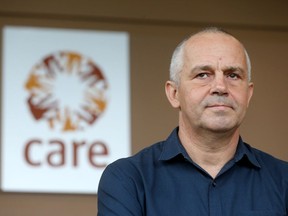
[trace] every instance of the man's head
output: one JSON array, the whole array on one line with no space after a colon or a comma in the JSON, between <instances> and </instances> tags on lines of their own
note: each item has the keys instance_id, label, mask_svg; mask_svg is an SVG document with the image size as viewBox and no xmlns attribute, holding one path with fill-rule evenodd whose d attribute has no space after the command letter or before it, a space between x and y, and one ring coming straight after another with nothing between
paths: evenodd
<instances>
[{"instance_id":1,"label":"man's head","mask_svg":"<svg viewBox=\"0 0 288 216\"><path fill-rule=\"evenodd\" d=\"M178 45L174 51L172 57L170 65L170 80L173 81L178 84L179 80L179 74L182 70L184 64L183 53L184 55L184 50L186 43L191 37L207 33L214 33L225 34L230 36L233 37L231 34L224 30L220 28L214 27L210 27L202 30L194 34L193 34L186 38L180 43ZM243 47L244 52L246 59L247 66L248 68L248 76L250 82L251 80L251 63L249 55L244 46Z\"/></svg>"},{"instance_id":2,"label":"man's head","mask_svg":"<svg viewBox=\"0 0 288 216\"><path fill-rule=\"evenodd\" d=\"M251 70L249 57L243 45L235 38L231 35L223 31L216 28L210 28L193 35L180 44L174 53L171 65L171 80L166 82L166 92L168 99L173 107L179 109L179 126L188 131L192 130L196 132L202 130L217 132L235 131L242 122L251 97L253 92L253 85L250 81L250 76L248 71Z\"/></svg>"}]
</instances>

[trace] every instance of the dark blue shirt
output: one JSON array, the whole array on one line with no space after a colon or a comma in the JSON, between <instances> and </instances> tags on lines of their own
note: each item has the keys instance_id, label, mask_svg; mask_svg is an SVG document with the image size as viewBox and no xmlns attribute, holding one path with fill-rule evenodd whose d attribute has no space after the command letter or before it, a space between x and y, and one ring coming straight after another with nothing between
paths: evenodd
<instances>
[{"instance_id":1,"label":"dark blue shirt","mask_svg":"<svg viewBox=\"0 0 288 216\"><path fill-rule=\"evenodd\" d=\"M178 139L178 129L175 129L166 141L157 143L143 150L134 156L125 159L121 159L109 165L105 170L101 178L98 191L98 216L196 216L273 216L288 215L288 163L277 159L265 153L251 147L245 143L240 138L234 158L224 166L215 179L214 179L204 170L192 161Z\"/></svg>"}]
</instances>

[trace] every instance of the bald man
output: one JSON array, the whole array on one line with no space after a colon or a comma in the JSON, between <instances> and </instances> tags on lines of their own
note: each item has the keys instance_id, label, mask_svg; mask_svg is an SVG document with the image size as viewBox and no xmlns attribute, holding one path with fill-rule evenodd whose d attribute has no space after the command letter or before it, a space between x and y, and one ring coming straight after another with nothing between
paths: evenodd
<instances>
[{"instance_id":1,"label":"bald man","mask_svg":"<svg viewBox=\"0 0 288 216\"><path fill-rule=\"evenodd\" d=\"M170 80L166 82L165 89L167 97L171 105L179 111L179 124L165 141L159 142L143 150L131 157L119 160L109 165L105 170L100 181L98 193L98 216L185 216L189 215L202 216L242 216L260 216L288 215L288 163L275 158L250 146L241 139L239 128L244 118L252 96L254 87L251 81L251 66L249 56L242 43L233 36L222 29L212 27L200 31L181 42L174 51L170 67Z\"/></svg>"}]
</instances>

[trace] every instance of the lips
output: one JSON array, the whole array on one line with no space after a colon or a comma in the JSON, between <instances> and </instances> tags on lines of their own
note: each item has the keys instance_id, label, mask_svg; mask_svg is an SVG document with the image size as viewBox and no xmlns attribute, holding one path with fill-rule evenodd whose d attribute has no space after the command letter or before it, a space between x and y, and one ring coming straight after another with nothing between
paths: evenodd
<instances>
[{"instance_id":1,"label":"lips","mask_svg":"<svg viewBox=\"0 0 288 216\"><path fill-rule=\"evenodd\" d=\"M231 108L231 106L226 104L212 104L214 105L209 105L206 107L227 107Z\"/></svg>"},{"instance_id":2,"label":"lips","mask_svg":"<svg viewBox=\"0 0 288 216\"><path fill-rule=\"evenodd\" d=\"M232 109L234 108L230 105L226 104L214 104L206 106L206 108L216 109L219 110Z\"/></svg>"}]
</instances>

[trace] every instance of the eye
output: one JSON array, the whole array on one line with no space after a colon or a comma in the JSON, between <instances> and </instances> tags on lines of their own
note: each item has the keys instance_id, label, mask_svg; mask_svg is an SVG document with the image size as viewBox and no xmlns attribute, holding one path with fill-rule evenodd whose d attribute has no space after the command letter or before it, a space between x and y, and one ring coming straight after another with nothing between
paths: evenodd
<instances>
[{"instance_id":1,"label":"eye","mask_svg":"<svg viewBox=\"0 0 288 216\"><path fill-rule=\"evenodd\" d=\"M230 78L234 80L241 78L240 77L238 74L234 73L229 73L228 76L228 78Z\"/></svg>"},{"instance_id":2,"label":"eye","mask_svg":"<svg viewBox=\"0 0 288 216\"><path fill-rule=\"evenodd\" d=\"M209 77L209 74L207 73L203 73L205 72L197 74L196 78L204 79Z\"/></svg>"}]
</instances>

